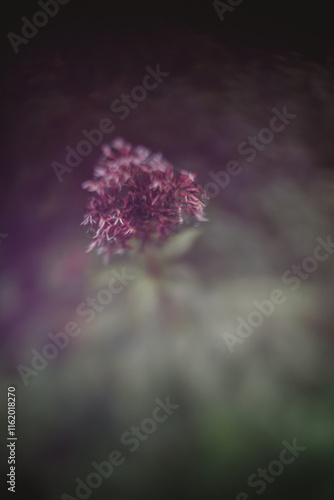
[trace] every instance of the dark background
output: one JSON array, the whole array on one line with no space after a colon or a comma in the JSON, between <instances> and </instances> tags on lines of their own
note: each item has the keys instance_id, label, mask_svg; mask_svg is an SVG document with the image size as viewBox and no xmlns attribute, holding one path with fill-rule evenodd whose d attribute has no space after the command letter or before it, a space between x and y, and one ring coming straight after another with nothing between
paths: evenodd
<instances>
[{"instance_id":1,"label":"dark background","mask_svg":"<svg viewBox=\"0 0 334 500\"><path fill-rule=\"evenodd\" d=\"M220 21L211 1L199 0L161 2L149 1L109 2L98 0L94 2L73 0L61 7L55 19L50 19L46 29L40 27L38 35L26 45L20 44L19 53L15 54L6 35L11 31L21 35L22 22L20 17L25 16L30 20L39 7L35 1L8 3L1 16L3 65L1 97L3 101L6 121L6 106L12 103L21 104L33 91L38 92L39 88L33 88L29 82L32 78L49 71L58 72L58 85L75 95L84 95L96 87L96 70L110 76L121 73L125 65L125 51L133 54L133 61L140 66L142 57L147 57L148 51L172 54L175 36L183 36L189 39L196 34L206 35L223 47L235 51L240 56L239 65L243 64L254 50L267 53L270 60L270 53L297 53L302 54L314 61L329 61L333 54L334 40L331 22L331 12L328 4L308 5L302 2L288 2L244 1L231 12L226 12L224 22ZM179 54L175 53L172 58L173 68L186 72L189 64L204 57L199 46L190 42L186 52ZM11 162L12 152L6 140L6 126L4 122L3 146L2 150L7 164ZM12 169L7 168L2 173L4 187Z\"/></svg>"},{"instance_id":2,"label":"dark background","mask_svg":"<svg viewBox=\"0 0 334 500\"><path fill-rule=\"evenodd\" d=\"M103 80L102 74L110 78L122 73L128 61L141 67L141 61L153 59L153 53L168 55L173 69L186 73L193 62L208 57L195 42L191 46L191 37L197 35L207 36L239 57L238 63L240 67L250 58L251 51L269 54L264 64L270 63L270 54L299 53L313 61L328 61L332 59L334 44L330 7L326 4L308 6L302 2L288 2L244 1L231 12L226 12L224 22L220 21L211 1L199 0L160 2L151 1L107 2L102 0L88 1L71 0L68 4L61 6L55 19L50 19L46 28L40 28L37 36L19 47L19 53L15 54L6 35L11 31L20 35L22 26L21 16L26 16L29 20L39 8L35 1L8 3L1 16L3 65L1 98L4 106L4 126L2 135L4 162L9 167L2 170L2 185L7 192L7 181L11 176L14 145L7 141L8 133L7 113L12 116L14 105L20 106L34 92L41 93L42 89L36 85L36 80L44 79L44 84L49 86L55 83L73 96L85 95L96 88L97 72ZM176 39L181 40L182 36L188 40L187 50L173 53ZM45 75L48 71L52 73L48 79Z\"/></svg>"}]
</instances>

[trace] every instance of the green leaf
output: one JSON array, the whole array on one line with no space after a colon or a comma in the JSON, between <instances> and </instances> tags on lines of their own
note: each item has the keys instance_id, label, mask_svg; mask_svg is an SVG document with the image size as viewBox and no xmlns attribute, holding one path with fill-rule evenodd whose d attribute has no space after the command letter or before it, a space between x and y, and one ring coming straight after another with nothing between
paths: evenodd
<instances>
[{"instance_id":1,"label":"green leaf","mask_svg":"<svg viewBox=\"0 0 334 500\"><path fill-rule=\"evenodd\" d=\"M183 255L189 251L192 247L197 238L200 236L201 232L200 228L192 228L185 230L169 239L170 240L165 243L161 251L161 255L163 259L174 259L179 257Z\"/></svg>"}]
</instances>

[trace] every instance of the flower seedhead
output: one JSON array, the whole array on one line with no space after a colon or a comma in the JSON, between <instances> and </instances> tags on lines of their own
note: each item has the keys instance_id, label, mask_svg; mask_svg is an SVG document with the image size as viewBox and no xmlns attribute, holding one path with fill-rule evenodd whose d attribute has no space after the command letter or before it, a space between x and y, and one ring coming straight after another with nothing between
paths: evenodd
<instances>
[{"instance_id":1,"label":"flower seedhead","mask_svg":"<svg viewBox=\"0 0 334 500\"><path fill-rule=\"evenodd\" d=\"M91 193L82 224L86 225L93 233L93 240L87 251L97 248L97 252L104 255L107 262L110 254L122 253L131 247L130 241L137 238L143 247L150 242L160 243L179 230L184 223L190 220L205 221L204 208L208 199L204 189L199 184L195 174L184 170L176 171L160 153L154 154L143 146L134 147L119 137L109 144L102 147L102 154L94 171L94 179L83 183L82 187Z\"/></svg>"}]
</instances>

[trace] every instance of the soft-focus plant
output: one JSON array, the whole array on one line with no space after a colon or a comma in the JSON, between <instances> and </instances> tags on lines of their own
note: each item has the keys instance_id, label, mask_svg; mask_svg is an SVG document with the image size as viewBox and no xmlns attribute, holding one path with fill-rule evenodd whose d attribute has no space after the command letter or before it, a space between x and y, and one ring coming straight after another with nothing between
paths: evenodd
<instances>
[{"instance_id":1,"label":"soft-focus plant","mask_svg":"<svg viewBox=\"0 0 334 500\"><path fill-rule=\"evenodd\" d=\"M103 254L105 263L111 254L119 254L139 244L139 250L148 252L152 257L152 248L159 246L191 221L205 221L204 208L208 199L204 189L200 185L195 174L185 170L177 170L159 153L154 153L141 146L135 147L119 138L102 148L103 152L94 171L94 179L83 183L82 187L91 193L83 222L93 234L93 240L88 248L88 252L96 248L98 254Z\"/></svg>"}]
</instances>

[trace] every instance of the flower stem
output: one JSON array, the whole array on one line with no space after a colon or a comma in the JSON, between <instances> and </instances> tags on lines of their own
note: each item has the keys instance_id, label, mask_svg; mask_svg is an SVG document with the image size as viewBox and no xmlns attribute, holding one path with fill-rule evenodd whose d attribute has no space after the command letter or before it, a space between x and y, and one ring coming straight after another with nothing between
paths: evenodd
<instances>
[{"instance_id":1,"label":"flower stem","mask_svg":"<svg viewBox=\"0 0 334 500\"><path fill-rule=\"evenodd\" d=\"M157 278L161 277L163 273L163 269L162 266L157 257L156 248L153 247L153 245L147 244L144 247L143 251L146 261L146 267L148 274L152 277Z\"/></svg>"}]
</instances>

